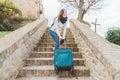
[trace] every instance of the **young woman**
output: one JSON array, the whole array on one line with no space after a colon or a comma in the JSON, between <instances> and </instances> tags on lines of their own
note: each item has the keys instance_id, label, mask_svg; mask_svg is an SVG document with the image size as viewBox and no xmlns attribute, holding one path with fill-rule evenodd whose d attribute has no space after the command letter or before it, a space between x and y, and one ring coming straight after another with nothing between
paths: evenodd
<instances>
[{"instance_id":1,"label":"young woman","mask_svg":"<svg viewBox=\"0 0 120 80\"><path fill-rule=\"evenodd\" d=\"M58 16L55 18L54 23L51 27L50 32L51 37L52 37L55 42L54 50L59 49L59 45L60 47L61 43L62 45L65 39L66 31L66 27L68 22L67 11L65 9L61 9Z\"/></svg>"}]
</instances>

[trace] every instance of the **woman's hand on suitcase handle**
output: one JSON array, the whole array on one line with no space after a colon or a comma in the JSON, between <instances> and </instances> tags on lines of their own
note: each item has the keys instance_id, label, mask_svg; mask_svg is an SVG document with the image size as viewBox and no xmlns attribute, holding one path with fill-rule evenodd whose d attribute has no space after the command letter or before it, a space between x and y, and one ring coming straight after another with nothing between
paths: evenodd
<instances>
[{"instance_id":1,"label":"woman's hand on suitcase handle","mask_svg":"<svg viewBox=\"0 0 120 80\"><path fill-rule=\"evenodd\" d=\"M60 36L59 39L61 40L65 39L64 38Z\"/></svg>"}]
</instances>

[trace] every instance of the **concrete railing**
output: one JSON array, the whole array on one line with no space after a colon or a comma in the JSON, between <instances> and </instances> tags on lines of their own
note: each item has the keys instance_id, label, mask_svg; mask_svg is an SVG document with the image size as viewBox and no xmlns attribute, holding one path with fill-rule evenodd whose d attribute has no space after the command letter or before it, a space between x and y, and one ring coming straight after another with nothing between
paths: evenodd
<instances>
[{"instance_id":1,"label":"concrete railing","mask_svg":"<svg viewBox=\"0 0 120 80\"><path fill-rule=\"evenodd\" d=\"M104 39L100 36L91 30L89 26L80 22L77 20L71 20L70 23L71 24L70 28L72 32L73 36L74 34L75 41L78 45L79 48L80 46L80 51L83 53L84 57L86 60L86 65L89 66L91 74L91 75L94 79L95 80L120 80L120 47L111 43Z\"/></svg>"},{"instance_id":2,"label":"concrete railing","mask_svg":"<svg viewBox=\"0 0 120 80\"><path fill-rule=\"evenodd\" d=\"M47 20L45 19L40 19L35 21L31 23L30 23L19 29L14 31L8 35L7 35L4 37L0 39L0 80L14 80L14 79L18 73L19 69L21 68L23 63L22 62L24 59L28 57L31 51L36 45L42 36L45 31L47 27Z\"/></svg>"}]
</instances>

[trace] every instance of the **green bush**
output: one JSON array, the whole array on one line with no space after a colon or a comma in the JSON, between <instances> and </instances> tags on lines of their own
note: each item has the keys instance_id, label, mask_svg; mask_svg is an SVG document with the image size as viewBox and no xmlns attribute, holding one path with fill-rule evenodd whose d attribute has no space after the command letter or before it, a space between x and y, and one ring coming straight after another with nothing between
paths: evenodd
<instances>
[{"instance_id":1,"label":"green bush","mask_svg":"<svg viewBox=\"0 0 120 80\"><path fill-rule=\"evenodd\" d=\"M19 17L23 16L22 15L22 13L20 9L15 6L14 5L13 3L9 1L4 1L6 2L0 2L0 31L3 31L1 30L5 31L9 31L13 29L13 26L14 18Z\"/></svg>"},{"instance_id":2,"label":"green bush","mask_svg":"<svg viewBox=\"0 0 120 80\"><path fill-rule=\"evenodd\" d=\"M106 39L111 42L115 44L120 45L120 28L112 28L108 29L106 36Z\"/></svg>"},{"instance_id":3,"label":"green bush","mask_svg":"<svg viewBox=\"0 0 120 80\"><path fill-rule=\"evenodd\" d=\"M14 22L17 23L15 22L21 23L23 21L22 17L15 17L13 20L13 24Z\"/></svg>"},{"instance_id":4,"label":"green bush","mask_svg":"<svg viewBox=\"0 0 120 80\"><path fill-rule=\"evenodd\" d=\"M0 24L0 31L13 31L14 27L14 25L8 22L6 23Z\"/></svg>"}]
</instances>

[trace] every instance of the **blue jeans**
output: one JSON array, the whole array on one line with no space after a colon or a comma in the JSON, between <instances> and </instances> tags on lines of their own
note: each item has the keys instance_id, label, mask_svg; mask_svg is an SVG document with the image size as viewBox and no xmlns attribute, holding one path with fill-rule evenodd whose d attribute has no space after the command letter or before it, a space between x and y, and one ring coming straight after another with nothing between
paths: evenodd
<instances>
[{"instance_id":1,"label":"blue jeans","mask_svg":"<svg viewBox=\"0 0 120 80\"><path fill-rule=\"evenodd\" d=\"M50 29L50 34L53 39L55 42L55 46L54 46L56 51L56 49L59 49L59 46L64 43L64 41L60 41L58 36L57 33L51 30Z\"/></svg>"}]
</instances>

